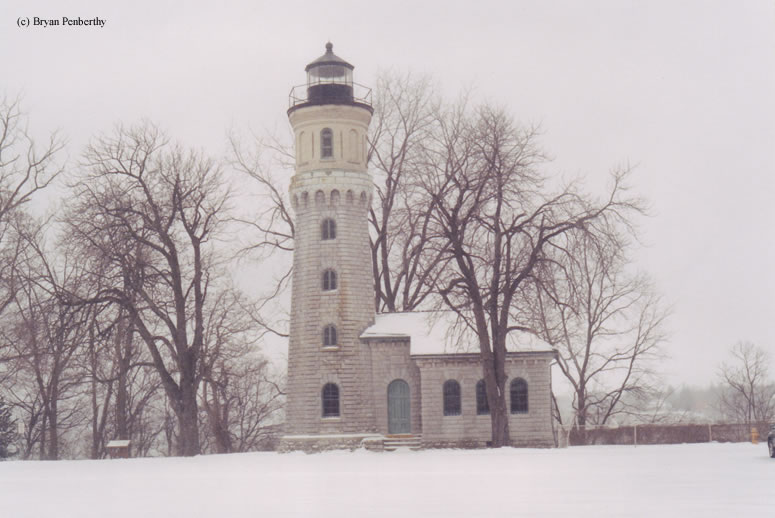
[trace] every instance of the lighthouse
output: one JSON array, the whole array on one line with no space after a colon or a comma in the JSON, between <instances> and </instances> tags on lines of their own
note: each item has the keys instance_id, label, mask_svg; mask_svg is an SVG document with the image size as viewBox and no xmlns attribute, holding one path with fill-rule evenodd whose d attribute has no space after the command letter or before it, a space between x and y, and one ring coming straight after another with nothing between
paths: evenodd
<instances>
[{"instance_id":1,"label":"lighthouse","mask_svg":"<svg viewBox=\"0 0 775 518\"><path fill-rule=\"evenodd\" d=\"M369 90L353 82L353 66L335 54L329 42L323 55L306 66L307 83L291 90L288 114L295 138L295 171L288 189L294 213L294 249L285 431L279 449L312 451L364 447L383 451L403 447L484 447L491 438L491 421L486 401L480 354L474 349L468 350L454 342L456 315L448 311L421 311L375 314L375 295L368 218L374 185L367 168L367 132L373 114ZM509 427L511 445L553 446L550 368L557 351L530 334L508 343L505 364L510 400Z\"/></svg>"},{"instance_id":2,"label":"lighthouse","mask_svg":"<svg viewBox=\"0 0 775 518\"><path fill-rule=\"evenodd\" d=\"M367 169L367 132L373 112L369 90L353 82L353 65L334 54L332 44L328 43L324 54L306 66L307 83L291 90L288 115L295 137L295 172L290 184L289 192L294 214L294 251L288 365L286 435L326 435L366 433L375 431L374 407L369 378L371 363L368 351L359 338L360 334L375 321L375 309L372 264L369 239L368 214L374 185Z\"/></svg>"}]
</instances>

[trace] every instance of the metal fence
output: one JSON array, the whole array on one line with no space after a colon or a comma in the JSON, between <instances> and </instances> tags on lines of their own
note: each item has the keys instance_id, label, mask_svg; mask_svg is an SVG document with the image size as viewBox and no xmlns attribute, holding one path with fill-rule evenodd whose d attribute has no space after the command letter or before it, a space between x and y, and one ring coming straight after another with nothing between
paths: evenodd
<instances>
[{"instance_id":1,"label":"metal fence","mask_svg":"<svg viewBox=\"0 0 775 518\"><path fill-rule=\"evenodd\" d=\"M572 428L558 429L558 445L563 446L594 445L628 445L669 444L714 442L743 442L757 439L765 442L770 428L770 423L762 422L755 423L659 424L644 424L621 426L591 426Z\"/></svg>"}]
</instances>

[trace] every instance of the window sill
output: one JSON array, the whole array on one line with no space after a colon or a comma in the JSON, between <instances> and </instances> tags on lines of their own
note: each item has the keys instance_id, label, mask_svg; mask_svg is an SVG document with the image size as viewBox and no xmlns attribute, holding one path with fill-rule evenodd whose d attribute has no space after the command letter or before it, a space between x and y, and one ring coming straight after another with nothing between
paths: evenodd
<instances>
[{"instance_id":1,"label":"window sill","mask_svg":"<svg viewBox=\"0 0 775 518\"><path fill-rule=\"evenodd\" d=\"M334 421L339 421L341 420L341 416L325 416L321 417L321 420L329 422Z\"/></svg>"},{"instance_id":2,"label":"window sill","mask_svg":"<svg viewBox=\"0 0 775 518\"><path fill-rule=\"evenodd\" d=\"M324 346L320 349L325 352L332 352L339 351L341 347L337 346Z\"/></svg>"}]
</instances>

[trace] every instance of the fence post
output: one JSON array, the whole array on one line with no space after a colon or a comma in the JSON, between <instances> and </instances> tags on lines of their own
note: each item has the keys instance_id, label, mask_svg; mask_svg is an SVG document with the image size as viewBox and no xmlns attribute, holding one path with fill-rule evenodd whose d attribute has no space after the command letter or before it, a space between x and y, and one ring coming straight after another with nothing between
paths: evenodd
<instances>
[{"instance_id":1,"label":"fence post","mask_svg":"<svg viewBox=\"0 0 775 518\"><path fill-rule=\"evenodd\" d=\"M633 427L634 442L634 446L637 446L637 425L636 423Z\"/></svg>"},{"instance_id":2,"label":"fence post","mask_svg":"<svg viewBox=\"0 0 775 518\"><path fill-rule=\"evenodd\" d=\"M709 437L708 442L713 442L712 439L712 424L710 423L708 423L708 433Z\"/></svg>"}]
</instances>

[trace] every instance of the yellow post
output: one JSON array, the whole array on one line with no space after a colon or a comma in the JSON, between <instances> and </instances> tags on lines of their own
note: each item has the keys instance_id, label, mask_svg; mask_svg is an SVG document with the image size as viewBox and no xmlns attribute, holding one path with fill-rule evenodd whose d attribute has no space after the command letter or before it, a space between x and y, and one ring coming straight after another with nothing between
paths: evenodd
<instances>
[{"instance_id":1,"label":"yellow post","mask_svg":"<svg viewBox=\"0 0 775 518\"><path fill-rule=\"evenodd\" d=\"M756 427L752 427L751 430L751 442L754 444L758 444L759 436L758 431Z\"/></svg>"}]
</instances>

